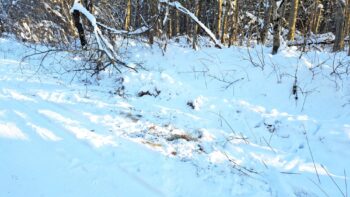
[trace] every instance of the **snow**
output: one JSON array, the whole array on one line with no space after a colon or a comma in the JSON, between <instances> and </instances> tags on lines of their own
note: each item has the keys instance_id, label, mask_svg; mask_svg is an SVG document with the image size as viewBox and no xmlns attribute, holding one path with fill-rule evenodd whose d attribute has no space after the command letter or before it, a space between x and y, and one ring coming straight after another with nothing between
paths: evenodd
<instances>
[{"instance_id":1,"label":"snow","mask_svg":"<svg viewBox=\"0 0 350 197\"><path fill-rule=\"evenodd\" d=\"M97 26L96 18L81 4L79 0L75 0L75 1L70 11L72 13L76 10L83 14L85 16L86 16L89 21L94 28L94 30Z\"/></svg>"},{"instance_id":2,"label":"snow","mask_svg":"<svg viewBox=\"0 0 350 197\"><path fill-rule=\"evenodd\" d=\"M246 48L240 47L217 49L204 47L196 52L183 44L170 41L167 51L163 57L161 49L130 40L130 47L121 52L130 54L130 62L142 62L144 69L137 72L124 72L122 76L110 70L100 73L98 78L88 78L82 73L65 73L67 69L77 67L82 59L74 54L60 53L45 59L40 67L40 57L30 57L21 62L21 57L34 52L33 47L29 48L10 38L0 38L0 194L5 197L20 196L215 196L240 196L244 197L259 196L343 196L349 189L346 184L350 170L350 98L349 77L345 74L330 74L335 70L341 73L347 70L340 65L349 65L350 60L345 53L311 52L301 54L294 48L285 47L275 56L269 55L270 49L260 46L249 49L252 59L259 67L252 65ZM296 79L298 97L297 101L292 90ZM45 50L41 45L34 48ZM138 94L146 91L150 94Z\"/></svg>"}]
</instances>

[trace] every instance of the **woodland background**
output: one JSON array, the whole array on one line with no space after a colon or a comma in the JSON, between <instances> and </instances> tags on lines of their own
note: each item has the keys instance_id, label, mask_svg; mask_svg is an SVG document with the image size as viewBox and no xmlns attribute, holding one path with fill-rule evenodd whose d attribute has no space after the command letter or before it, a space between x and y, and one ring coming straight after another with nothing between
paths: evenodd
<instances>
[{"instance_id":1,"label":"woodland background","mask_svg":"<svg viewBox=\"0 0 350 197\"><path fill-rule=\"evenodd\" d=\"M165 50L168 39L176 39L181 36L186 37L189 43L196 49L198 48L198 38L202 36L208 36L208 32L201 27L205 26L215 35L211 37L217 47L237 45L250 46L258 43L273 46L272 53L276 54L281 42L285 42L290 46L299 46L301 50L306 50L308 46L331 46L334 52L344 50L349 39L350 9L350 0L284 0L280 1L272 0L190 0L171 1L163 0L85 0L81 1L65 0L2 0L0 6L0 17L1 31L13 34L24 41L60 46L77 46L76 38L80 38L78 45L86 49L93 48L93 26L80 10L71 10L74 3L82 4L88 12L95 16L101 33L108 42L113 44L117 36L137 38L151 44L160 43ZM197 16L197 22L192 16Z\"/></svg>"}]
</instances>

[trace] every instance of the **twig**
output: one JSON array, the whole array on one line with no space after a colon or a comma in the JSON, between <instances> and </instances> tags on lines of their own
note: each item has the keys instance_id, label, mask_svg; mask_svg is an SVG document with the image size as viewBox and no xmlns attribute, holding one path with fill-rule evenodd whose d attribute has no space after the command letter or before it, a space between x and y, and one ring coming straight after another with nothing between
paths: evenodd
<instances>
[{"instance_id":1,"label":"twig","mask_svg":"<svg viewBox=\"0 0 350 197\"><path fill-rule=\"evenodd\" d=\"M232 127L226 119L220 114L213 112L209 112L214 114L221 118L230 129L233 134L236 135L237 135L233 128ZM248 140L241 134L243 133L239 133L239 135L242 137L240 138L244 140L246 144L249 144Z\"/></svg>"},{"instance_id":2,"label":"twig","mask_svg":"<svg viewBox=\"0 0 350 197\"><path fill-rule=\"evenodd\" d=\"M223 153L226 157L228 160L229 161L234 164L235 169L236 169L240 172L248 176L250 176L247 172L251 173L255 174L259 174L259 173L253 170L252 170L240 165L232 159L230 158L226 152L223 152ZM246 172L244 172L245 170Z\"/></svg>"},{"instance_id":3,"label":"twig","mask_svg":"<svg viewBox=\"0 0 350 197\"><path fill-rule=\"evenodd\" d=\"M346 196L342 190L341 190L339 186L335 181L333 178L322 164L321 166L327 174L328 176L336 186L341 194L342 194L343 197L347 197Z\"/></svg>"},{"instance_id":4,"label":"twig","mask_svg":"<svg viewBox=\"0 0 350 197\"><path fill-rule=\"evenodd\" d=\"M267 141L264 136L263 139L270 149L276 154L276 152L272 147L268 141L267 143Z\"/></svg>"},{"instance_id":5,"label":"twig","mask_svg":"<svg viewBox=\"0 0 350 197\"><path fill-rule=\"evenodd\" d=\"M309 141L306 130L304 124L303 126L304 130L304 134L306 139L309 151L310 154L312 159L314 168L318 179L318 182L321 183L318 171L317 170L317 169L314 159L312 151L310 146Z\"/></svg>"},{"instance_id":6,"label":"twig","mask_svg":"<svg viewBox=\"0 0 350 197\"><path fill-rule=\"evenodd\" d=\"M325 196L328 197L330 196L318 185L320 184L318 184L311 179L309 177L308 180L309 180L321 190L319 191L322 191Z\"/></svg>"},{"instance_id":7,"label":"twig","mask_svg":"<svg viewBox=\"0 0 350 197\"><path fill-rule=\"evenodd\" d=\"M346 197L348 197L348 192L347 179L346 171L344 168L344 175L345 185L345 189L346 193L345 191Z\"/></svg>"},{"instance_id":8,"label":"twig","mask_svg":"<svg viewBox=\"0 0 350 197\"><path fill-rule=\"evenodd\" d=\"M220 114L214 112L210 112L216 115L222 119L223 121L224 119L224 121L230 129L233 134L237 135L233 128L231 126L225 118Z\"/></svg>"},{"instance_id":9,"label":"twig","mask_svg":"<svg viewBox=\"0 0 350 197\"><path fill-rule=\"evenodd\" d=\"M220 78L214 75L207 75L210 77L220 82L222 82L228 85L224 86L224 89L227 89L236 83L245 79L244 77L237 79L233 81L228 81L223 78Z\"/></svg>"},{"instance_id":10,"label":"twig","mask_svg":"<svg viewBox=\"0 0 350 197\"><path fill-rule=\"evenodd\" d=\"M299 175L302 173L294 172L289 172L281 171L283 172L279 172L283 174L294 175Z\"/></svg>"}]
</instances>

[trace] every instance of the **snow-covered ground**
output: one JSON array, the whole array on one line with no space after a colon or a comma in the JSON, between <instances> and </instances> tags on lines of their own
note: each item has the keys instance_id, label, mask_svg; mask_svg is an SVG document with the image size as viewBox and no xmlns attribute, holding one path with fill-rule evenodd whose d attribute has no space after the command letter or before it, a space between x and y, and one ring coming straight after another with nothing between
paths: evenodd
<instances>
[{"instance_id":1,"label":"snow-covered ground","mask_svg":"<svg viewBox=\"0 0 350 197\"><path fill-rule=\"evenodd\" d=\"M294 48L285 48L275 56L271 56L269 48L259 47L248 49L239 47L225 49L203 48L199 52L172 42L164 55L157 47L141 46L131 41L124 53L130 57L130 61L141 63L145 69L138 72L126 72L122 75L115 73L105 72L91 78L80 73L63 73L62 68L73 68L80 63L78 58L68 54L58 54L49 56L41 63L39 56L32 56L20 61L24 55L34 53L34 48L25 47L12 39L0 39L0 196L68 196L235 196L280 196L314 197L319 196L348 196L350 168L350 78L343 73L350 64L350 58L341 53L313 52L301 54Z\"/></svg>"}]
</instances>

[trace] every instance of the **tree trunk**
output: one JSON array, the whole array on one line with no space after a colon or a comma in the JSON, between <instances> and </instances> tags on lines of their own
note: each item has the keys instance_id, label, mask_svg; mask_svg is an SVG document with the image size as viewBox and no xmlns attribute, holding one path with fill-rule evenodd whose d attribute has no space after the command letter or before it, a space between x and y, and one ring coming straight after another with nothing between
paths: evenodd
<instances>
[{"instance_id":1,"label":"tree trunk","mask_svg":"<svg viewBox=\"0 0 350 197\"><path fill-rule=\"evenodd\" d=\"M156 0L150 0L148 1L149 17L151 19L155 17L155 16L158 12L158 4ZM156 33L157 32L159 27L159 22L157 18L156 21L153 21L153 27L149 32L148 37L149 35L149 42L152 46L154 43L154 37Z\"/></svg>"},{"instance_id":2,"label":"tree trunk","mask_svg":"<svg viewBox=\"0 0 350 197\"><path fill-rule=\"evenodd\" d=\"M345 26L344 31L344 35L347 36L348 36L348 48L349 46L348 52L348 56L350 56L350 0L347 0L346 10L345 14L346 12Z\"/></svg>"},{"instance_id":3,"label":"tree trunk","mask_svg":"<svg viewBox=\"0 0 350 197\"><path fill-rule=\"evenodd\" d=\"M218 38L220 39L221 30L222 26L222 8L223 0L218 0L218 9L217 24L217 31L216 33Z\"/></svg>"},{"instance_id":4,"label":"tree trunk","mask_svg":"<svg viewBox=\"0 0 350 197\"><path fill-rule=\"evenodd\" d=\"M299 0L292 0L291 10L289 18L289 32L287 38L290 41L294 40L295 34L295 28L297 17L299 4Z\"/></svg>"},{"instance_id":5,"label":"tree trunk","mask_svg":"<svg viewBox=\"0 0 350 197\"><path fill-rule=\"evenodd\" d=\"M128 31L130 28L131 12L131 0L127 0L126 17L125 15L124 29Z\"/></svg>"},{"instance_id":6,"label":"tree trunk","mask_svg":"<svg viewBox=\"0 0 350 197\"><path fill-rule=\"evenodd\" d=\"M221 41L224 45L226 43L226 39L228 26L228 17L230 8L229 3L230 3L229 0L225 0L224 13L223 19L223 23L221 35Z\"/></svg>"},{"instance_id":7,"label":"tree trunk","mask_svg":"<svg viewBox=\"0 0 350 197\"><path fill-rule=\"evenodd\" d=\"M0 17L0 36L2 36L2 34L4 31L3 23Z\"/></svg>"},{"instance_id":8,"label":"tree trunk","mask_svg":"<svg viewBox=\"0 0 350 197\"><path fill-rule=\"evenodd\" d=\"M239 15L238 4L238 0L234 0L232 7L233 11L233 15L231 16L233 16L232 21L231 33L229 41L229 48L232 44L233 46L233 43L237 41L238 31L239 24L238 23Z\"/></svg>"},{"instance_id":9,"label":"tree trunk","mask_svg":"<svg viewBox=\"0 0 350 197\"><path fill-rule=\"evenodd\" d=\"M175 16L173 20L174 20L174 25L173 36L178 36L180 33L180 19L181 21L180 15L178 10L175 10Z\"/></svg>"},{"instance_id":10,"label":"tree trunk","mask_svg":"<svg viewBox=\"0 0 350 197\"><path fill-rule=\"evenodd\" d=\"M141 0L137 0L136 10L135 23L136 26L140 26L142 25L141 14Z\"/></svg>"},{"instance_id":11,"label":"tree trunk","mask_svg":"<svg viewBox=\"0 0 350 197\"><path fill-rule=\"evenodd\" d=\"M338 0L336 9L335 24L336 26L335 41L333 48L333 52L335 52L340 51L344 49L344 33L345 35L344 28L344 17L345 6L341 0Z\"/></svg>"},{"instance_id":12,"label":"tree trunk","mask_svg":"<svg viewBox=\"0 0 350 197\"><path fill-rule=\"evenodd\" d=\"M319 0L316 0L315 2L315 6L314 11L315 11L312 15L311 27L311 31L315 34L319 33L318 32L319 26L321 19L322 10L323 6Z\"/></svg>"},{"instance_id":13,"label":"tree trunk","mask_svg":"<svg viewBox=\"0 0 350 197\"><path fill-rule=\"evenodd\" d=\"M268 35L268 31L270 26L270 22L272 11L272 4L271 0L266 1L268 2L268 6L266 9L265 7L264 23L263 28L262 28L260 36L261 44L265 44L266 42L267 37Z\"/></svg>"},{"instance_id":14,"label":"tree trunk","mask_svg":"<svg viewBox=\"0 0 350 197\"><path fill-rule=\"evenodd\" d=\"M193 36L193 46L192 44L193 49L197 50L198 46L198 33L199 27L198 29L198 24L196 24L194 25ZM195 0L195 15L198 16L199 16L199 14L201 10L201 0Z\"/></svg>"},{"instance_id":15,"label":"tree trunk","mask_svg":"<svg viewBox=\"0 0 350 197\"><path fill-rule=\"evenodd\" d=\"M168 18L169 16L168 23L168 30L167 28L168 37L171 38L173 34L173 25L174 19L173 21L174 16L174 12L171 10L170 9L169 14Z\"/></svg>"},{"instance_id":16,"label":"tree trunk","mask_svg":"<svg viewBox=\"0 0 350 197\"><path fill-rule=\"evenodd\" d=\"M80 16L80 12L76 10L74 10L73 13L73 18L75 26L77 29L80 40L80 41L82 48L86 48L85 47L87 43L85 36L83 25L82 25Z\"/></svg>"},{"instance_id":17,"label":"tree trunk","mask_svg":"<svg viewBox=\"0 0 350 197\"><path fill-rule=\"evenodd\" d=\"M191 19L190 17L186 15L186 28L185 32L187 36L188 34L188 38L190 37L191 34L192 36L192 26ZM186 1L185 7L189 8L191 7L191 3L190 1ZM190 39L189 39L188 39L188 43L191 43Z\"/></svg>"},{"instance_id":18,"label":"tree trunk","mask_svg":"<svg viewBox=\"0 0 350 197\"><path fill-rule=\"evenodd\" d=\"M278 9L276 0L272 0L272 5L273 23L273 46L272 53L273 55L277 54L278 50L280 46L280 16L278 14Z\"/></svg>"}]
</instances>

